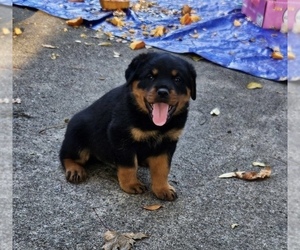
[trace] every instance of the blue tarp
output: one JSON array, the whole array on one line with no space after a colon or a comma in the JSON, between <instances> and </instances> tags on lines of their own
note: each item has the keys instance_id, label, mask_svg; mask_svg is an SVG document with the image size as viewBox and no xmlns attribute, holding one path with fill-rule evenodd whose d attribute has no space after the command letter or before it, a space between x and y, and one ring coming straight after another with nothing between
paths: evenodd
<instances>
[{"instance_id":1,"label":"blue tarp","mask_svg":"<svg viewBox=\"0 0 300 250\"><path fill-rule=\"evenodd\" d=\"M241 12L242 0L212 0L208 1L190 0L179 0L175 1L163 0L156 1L157 4L145 11L137 11L135 12L130 9L126 12L126 17L124 21L127 24L122 28L117 27L105 21L107 18L112 16L112 12L106 12L101 9L99 1L93 0L86 0L82 3L69 2L68 0L59 0L55 1L47 0L13 0L14 5L27 6L42 10L52 15L67 19L71 19L80 16L85 19L88 26L96 30L100 28L105 31L110 31L116 36L122 37L128 33L129 29L135 30L135 34L130 36L130 39L140 39L144 40L146 44L164 50L179 53L194 53L208 60L225 67L245 72L260 77L275 80L282 80L299 78L300 74L300 55L293 60L287 60L287 46L291 46L294 51L299 48L299 34L283 34L278 31L272 30L266 30L258 27L248 20ZM180 25L179 19L181 15L180 10L185 3L191 6L201 20L186 26ZM164 36L156 38L149 36L146 37L142 34L141 25L146 26L148 30L154 29L158 25L164 25L168 31ZM271 55L274 47L279 47L285 59L279 60L272 59ZM242 25L238 27L233 25L234 20L239 20ZM132 4L139 1L131 1Z\"/></svg>"}]
</instances>

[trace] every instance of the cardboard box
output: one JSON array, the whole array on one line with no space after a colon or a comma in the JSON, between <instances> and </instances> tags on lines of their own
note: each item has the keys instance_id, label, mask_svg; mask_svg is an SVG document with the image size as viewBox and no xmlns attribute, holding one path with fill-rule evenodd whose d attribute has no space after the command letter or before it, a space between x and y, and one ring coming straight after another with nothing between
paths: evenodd
<instances>
[{"instance_id":1,"label":"cardboard box","mask_svg":"<svg viewBox=\"0 0 300 250\"><path fill-rule=\"evenodd\" d=\"M248 18L259 26L268 29L281 29L284 27L287 29L292 29L296 26L300 26L300 1L296 0L243 0L242 14L243 12Z\"/></svg>"}]
</instances>

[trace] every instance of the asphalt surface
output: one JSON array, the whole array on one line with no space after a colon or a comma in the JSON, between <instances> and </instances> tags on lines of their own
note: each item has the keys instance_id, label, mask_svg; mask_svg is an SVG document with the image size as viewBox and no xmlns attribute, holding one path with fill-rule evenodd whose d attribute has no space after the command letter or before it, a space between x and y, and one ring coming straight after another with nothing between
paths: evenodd
<instances>
[{"instance_id":1,"label":"asphalt surface","mask_svg":"<svg viewBox=\"0 0 300 250\"><path fill-rule=\"evenodd\" d=\"M287 84L265 80L224 68L203 60L196 62L186 55L180 55L195 66L197 73L197 99L192 101L188 121L175 153L169 178L179 197L175 202L164 202L156 199L150 191L140 195L129 195L119 189L115 171L107 166L94 166L89 169L87 182L76 186L67 182L59 162L58 155L66 127L65 120L91 103L112 88L125 82L124 72L131 60L138 54L153 49L133 51L125 44L112 41L112 46L98 46L108 38L86 27L73 28L66 26L65 21L38 11L13 7L14 26L22 29L23 33L13 38L13 78L14 98L20 98L22 103L13 105L14 111L13 132L14 182L13 189L14 249L101 249L104 243L103 234L109 229L121 232L142 232L148 234L149 238L136 242L135 249L152 250L160 249L251 250L283 250L287 248ZM271 177L261 181L247 181L236 179L219 179L220 174L240 170L261 170L251 165L253 161L265 162L272 167ZM149 174L147 169L141 168L139 174L141 180L149 186ZM245 87L250 82L258 82L264 85L262 89L249 90ZM163 204L161 209L154 211L143 210L144 205ZM211 116L210 111L218 106L220 110L220 116ZM114 51L121 53L120 57L114 57Z\"/></svg>"},{"instance_id":2,"label":"asphalt surface","mask_svg":"<svg viewBox=\"0 0 300 250\"><path fill-rule=\"evenodd\" d=\"M300 185L299 181L300 169L300 156L299 152L300 142L300 132L299 128L300 120L300 81L296 82L290 82L288 85L288 249L295 250L300 249L300 237L299 239L300 231L299 225L300 217Z\"/></svg>"},{"instance_id":3,"label":"asphalt surface","mask_svg":"<svg viewBox=\"0 0 300 250\"><path fill-rule=\"evenodd\" d=\"M0 164L0 236L0 249L2 250L2 245L7 249L12 249L12 173L12 105L10 101L12 97L12 40L10 34L4 35L1 29L5 29L11 30L12 26L11 18L12 14L11 9L0 5L0 100Z\"/></svg>"}]
</instances>

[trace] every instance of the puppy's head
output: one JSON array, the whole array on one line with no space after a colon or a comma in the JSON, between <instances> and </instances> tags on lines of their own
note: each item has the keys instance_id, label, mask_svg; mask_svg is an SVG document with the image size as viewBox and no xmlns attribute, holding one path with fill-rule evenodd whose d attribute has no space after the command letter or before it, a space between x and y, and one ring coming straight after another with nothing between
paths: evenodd
<instances>
[{"instance_id":1,"label":"puppy's head","mask_svg":"<svg viewBox=\"0 0 300 250\"><path fill-rule=\"evenodd\" d=\"M125 73L126 80L128 86L131 86L134 98L139 109L145 113L148 113L154 124L158 126L163 126L168 120L187 109L190 97L194 100L196 99L196 72L192 65L182 59L166 53L149 53L147 54L141 54L132 60Z\"/></svg>"}]
</instances>

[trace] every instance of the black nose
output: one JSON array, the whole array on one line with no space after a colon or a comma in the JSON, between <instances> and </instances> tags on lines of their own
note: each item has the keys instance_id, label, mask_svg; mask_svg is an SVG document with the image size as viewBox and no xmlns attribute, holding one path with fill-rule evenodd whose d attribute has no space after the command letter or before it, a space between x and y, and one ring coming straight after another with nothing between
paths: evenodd
<instances>
[{"instance_id":1,"label":"black nose","mask_svg":"<svg viewBox=\"0 0 300 250\"><path fill-rule=\"evenodd\" d=\"M157 91L158 96L162 98L164 98L168 97L169 93L169 90L165 88L159 88Z\"/></svg>"}]
</instances>

